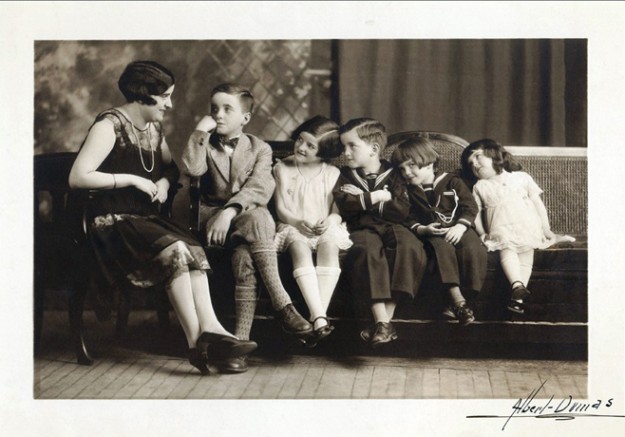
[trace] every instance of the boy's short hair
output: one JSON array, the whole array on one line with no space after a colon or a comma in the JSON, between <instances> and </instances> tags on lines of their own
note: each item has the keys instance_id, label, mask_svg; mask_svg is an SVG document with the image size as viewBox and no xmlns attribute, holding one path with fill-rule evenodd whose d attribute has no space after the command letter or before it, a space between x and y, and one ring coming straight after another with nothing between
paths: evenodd
<instances>
[{"instance_id":1,"label":"boy's short hair","mask_svg":"<svg viewBox=\"0 0 625 437\"><path fill-rule=\"evenodd\" d=\"M302 132L306 132L314 136L318 142L318 150L317 155L322 161L327 162L334 158L338 157L342 153L344 148L339 139L339 127L337 123L321 115L317 115L301 124L293 133L291 139L295 142Z\"/></svg>"},{"instance_id":2,"label":"boy's short hair","mask_svg":"<svg viewBox=\"0 0 625 437\"><path fill-rule=\"evenodd\" d=\"M433 163L435 168L439 157L432 142L427 138L416 136L408 139L400 143L392 154L391 161L394 166L398 167L403 163L411 160L420 168Z\"/></svg>"},{"instance_id":3,"label":"boy's short hair","mask_svg":"<svg viewBox=\"0 0 625 437\"><path fill-rule=\"evenodd\" d=\"M360 139L370 144L377 143L380 147L379 153L381 154L387 143L386 127L380 122L374 119L368 118L358 118L350 120L342 126L340 126L339 135L343 134L355 129Z\"/></svg>"},{"instance_id":4,"label":"boy's short hair","mask_svg":"<svg viewBox=\"0 0 625 437\"><path fill-rule=\"evenodd\" d=\"M254 99L253 95L250 90L243 86L238 84L230 83L225 83L215 86L212 91L210 97L212 98L216 94L221 92L238 97L239 101L244 112L248 112L252 113L254 109Z\"/></svg>"},{"instance_id":5,"label":"boy's short hair","mask_svg":"<svg viewBox=\"0 0 625 437\"><path fill-rule=\"evenodd\" d=\"M163 66L153 61L134 61L127 65L118 81L118 86L128 103L139 102L148 105L154 105L157 103L151 96L161 95L175 83L175 79L173 73Z\"/></svg>"}]
</instances>

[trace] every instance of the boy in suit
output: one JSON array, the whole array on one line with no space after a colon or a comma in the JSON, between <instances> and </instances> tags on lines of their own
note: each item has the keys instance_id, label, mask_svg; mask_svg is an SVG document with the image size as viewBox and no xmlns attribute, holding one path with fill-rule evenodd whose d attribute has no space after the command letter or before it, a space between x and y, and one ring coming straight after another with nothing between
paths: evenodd
<instances>
[{"instance_id":1,"label":"boy in suit","mask_svg":"<svg viewBox=\"0 0 625 437\"><path fill-rule=\"evenodd\" d=\"M191 135L181 157L181 168L187 175L201 177L200 225L205 229L207 244L227 246L233 250L231 260L235 281L235 335L241 339L249 339L256 306L258 290L256 276L257 270L268 291L272 304L286 332L300 336L306 335L313 331L311 324L297 312L279 277L274 241L275 223L267 208L268 203L273 194L275 183L271 173L272 151L267 143L252 135L243 133L244 126L250 121L254 105L254 99L250 91L239 85L226 83L216 86L211 93L211 115L203 118ZM247 371L247 361L244 357L230 360L219 365L223 373L239 373Z\"/></svg>"},{"instance_id":2,"label":"boy in suit","mask_svg":"<svg viewBox=\"0 0 625 437\"><path fill-rule=\"evenodd\" d=\"M340 138L345 147L346 167L341 168L341 173L333 192L336 203L347 224L353 244L345 258L345 271L352 272L352 290L365 294L376 324L361 332L361 338L374 348L397 339L396 331L391 323L400 295L414 297L422 279L426 263L426 256L422 243L402 224L408 217L410 206L405 183L389 162L380 158L387 141L385 127L378 121L366 118L351 120L339 129Z\"/></svg>"}]
</instances>

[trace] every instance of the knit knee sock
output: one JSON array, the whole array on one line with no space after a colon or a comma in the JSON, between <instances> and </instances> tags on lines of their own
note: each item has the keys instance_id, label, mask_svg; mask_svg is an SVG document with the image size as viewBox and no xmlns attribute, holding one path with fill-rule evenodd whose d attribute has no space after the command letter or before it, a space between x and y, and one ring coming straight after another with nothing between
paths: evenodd
<instances>
[{"instance_id":1,"label":"knit knee sock","mask_svg":"<svg viewBox=\"0 0 625 437\"><path fill-rule=\"evenodd\" d=\"M277 255L273 242L255 242L250 245L252 256L271 299L272 305L275 310L280 310L292 302L290 297L284 288L280 279L277 261Z\"/></svg>"},{"instance_id":2,"label":"knit knee sock","mask_svg":"<svg viewBox=\"0 0 625 437\"><path fill-rule=\"evenodd\" d=\"M249 340L257 302L257 294L256 287L235 286L235 330L234 335L242 340Z\"/></svg>"},{"instance_id":3,"label":"knit knee sock","mask_svg":"<svg viewBox=\"0 0 625 437\"><path fill-rule=\"evenodd\" d=\"M303 267L295 269L294 268L293 275L297 283L309 309L311 321L316 319L317 317L325 315L321 300L320 301L319 288L316 272L313 266L308 267Z\"/></svg>"},{"instance_id":4,"label":"knit knee sock","mask_svg":"<svg viewBox=\"0 0 625 437\"><path fill-rule=\"evenodd\" d=\"M317 266L316 269L319 292L322 305L323 311L327 312L329 305L339 279L341 271L341 269L336 267Z\"/></svg>"}]
</instances>

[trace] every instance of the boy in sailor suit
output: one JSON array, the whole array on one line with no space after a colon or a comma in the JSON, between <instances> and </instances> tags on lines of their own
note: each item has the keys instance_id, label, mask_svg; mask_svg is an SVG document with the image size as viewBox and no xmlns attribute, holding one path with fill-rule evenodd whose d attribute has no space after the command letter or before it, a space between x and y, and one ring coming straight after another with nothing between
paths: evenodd
<instances>
[{"instance_id":1,"label":"boy in sailor suit","mask_svg":"<svg viewBox=\"0 0 625 437\"><path fill-rule=\"evenodd\" d=\"M429 254L433 257L442 284L448 291L449 305L442 314L447 317L456 319L463 325L467 325L475 320L473 312L466 302L462 289L477 293L482 287L486 275L487 251L474 229L474 223L479 209L471 192L461 178L454 174L438 172L436 168L438 156L431 142L425 138L415 137L402 142L394 152L392 158L393 165L399 169L407 184L410 203L410 215L406 224L412 232L424 241Z\"/></svg>"},{"instance_id":2,"label":"boy in sailor suit","mask_svg":"<svg viewBox=\"0 0 625 437\"><path fill-rule=\"evenodd\" d=\"M400 174L394 170L390 163L379 158L387 142L385 127L378 121L366 118L353 119L340 128L340 138L345 147L345 155L347 166L341 169L341 173L333 192L336 203L347 225L353 245L346 254L344 271L351 272L351 284L354 291L365 295L369 301L375 324L362 331L360 337L374 348L397 339L397 333L391 322L400 296L414 297L420 284L426 264L426 255L421 241L401 223L407 219L410 207L405 184Z\"/></svg>"}]
</instances>

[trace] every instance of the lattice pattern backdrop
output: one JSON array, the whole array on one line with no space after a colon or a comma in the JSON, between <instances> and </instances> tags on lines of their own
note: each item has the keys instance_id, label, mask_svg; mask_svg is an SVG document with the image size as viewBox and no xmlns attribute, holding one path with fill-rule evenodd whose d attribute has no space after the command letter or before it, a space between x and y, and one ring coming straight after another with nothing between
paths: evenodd
<instances>
[{"instance_id":1,"label":"lattice pattern backdrop","mask_svg":"<svg viewBox=\"0 0 625 437\"><path fill-rule=\"evenodd\" d=\"M136 59L152 59L172 69L176 77L176 89L173 96L174 109L166 118L164 125L171 148L182 147L196 123L209 109L209 94L213 86L226 81L239 82L249 87L254 94L258 106L246 131L268 140L286 140L294 128L311 115L313 111L329 115L330 87L329 43L324 41L296 40L213 40L209 41L41 41L35 43L35 153L44 153L77 150L95 116L100 111L123 103L123 98L117 89L117 81L125 65ZM328 52L323 55L313 53L315 44L318 52Z\"/></svg>"},{"instance_id":2,"label":"lattice pattern backdrop","mask_svg":"<svg viewBox=\"0 0 625 437\"><path fill-rule=\"evenodd\" d=\"M256 133L263 138L280 140L288 138L290 134L309 114L309 97L312 86L311 76L307 75L311 50L310 41L222 41L214 45L206 46L206 54L205 61L207 69L214 72L210 82L215 83L225 80L248 85L256 98L257 106L248 130Z\"/></svg>"}]
</instances>

